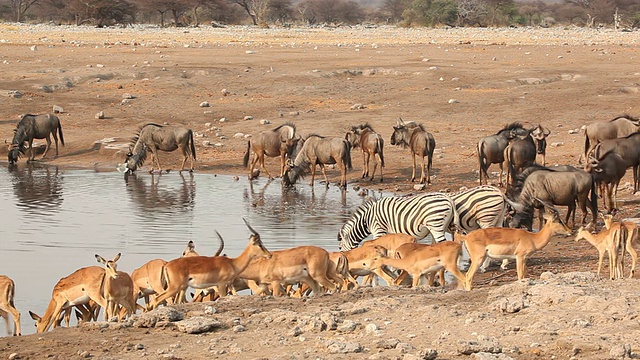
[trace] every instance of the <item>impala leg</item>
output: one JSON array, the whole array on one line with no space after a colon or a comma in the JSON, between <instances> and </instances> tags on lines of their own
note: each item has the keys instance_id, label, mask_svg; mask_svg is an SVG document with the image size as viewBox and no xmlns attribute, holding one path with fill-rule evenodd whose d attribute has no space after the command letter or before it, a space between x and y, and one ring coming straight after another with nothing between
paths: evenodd
<instances>
[{"instance_id":1,"label":"impala leg","mask_svg":"<svg viewBox=\"0 0 640 360\"><path fill-rule=\"evenodd\" d=\"M632 278L634 276L635 270L637 264L638 256L637 252L633 247L633 231L630 231L626 242L626 250L631 256L632 260L632 264L630 272L629 278Z\"/></svg>"},{"instance_id":2,"label":"impala leg","mask_svg":"<svg viewBox=\"0 0 640 360\"><path fill-rule=\"evenodd\" d=\"M480 256L476 256L471 258L471 264L465 276L466 284L468 290L472 290L472 284L473 278L475 274L480 266L484 261L486 257L486 256L483 251Z\"/></svg>"},{"instance_id":3,"label":"impala leg","mask_svg":"<svg viewBox=\"0 0 640 360\"><path fill-rule=\"evenodd\" d=\"M520 255L516 255L516 266L517 270L518 280L524 279L527 275L526 270L526 256Z\"/></svg>"}]
</instances>

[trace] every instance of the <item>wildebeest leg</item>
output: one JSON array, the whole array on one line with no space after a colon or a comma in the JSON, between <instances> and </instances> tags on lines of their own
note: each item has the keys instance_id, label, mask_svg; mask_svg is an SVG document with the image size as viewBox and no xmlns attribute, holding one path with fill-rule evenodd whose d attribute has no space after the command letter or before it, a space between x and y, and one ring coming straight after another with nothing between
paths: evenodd
<instances>
[{"instance_id":1,"label":"wildebeest leg","mask_svg":"<svg viewBox=\"0 0 640 360\"><path fill-rule=\"evenodd\" d=\"M184 146L179 146L180 149L183 156L183 160L180 171L181 173L184 169L184 166L186 163L188 155L187 152L187 148ZM193 166L193 161L192 163L192 168Z\"/></svg>"},{"instance_id":2,"label":"wildebeest leg","mask_svg":"<svg viewBox=\"0 0 640 360\"><path fill-rule=\"evenodd\" d=\"M633 194L635 194L638 190L638 176L640 175L639 170L640 172L640 165L634 165L633 168L633 175L634 181Z\"/></svg>"},{"instance_id":3,"label":"wildebeest leg","mask_svg":"<svg viewBox=\"0 0 640 360\"><path fill-rule=\"evenodd\" d=\"M412 173L411 182L414 182L415 180L416 166L416 162L415 155L416 155L413 151L412 154L413 162Z\"/></svg>"},{"instance_id":4,"label":"wildebeest leg","mask_svg":"<svg viewBox=\"0 0 640 360\"><path fill-rule=\"evenodd\" d=\"M372 157L373 159L374 164L373 165L373 172L372 170L370 181L373 181L375 176L376 171L378 166L378 159L376 159L376 153L374 153ZM382 167L380 172L381 174L381 182L382 180Z\"/></svg>"},{"instance_id":5,"label":"wildebeest leg","mask_svg":"<svg viewBox=\"0 0 640 360\"><path fill-rule=\"evenodd\" d=\"M270 180L272 177L266 168L265 163L265 154L263 153L259 155L259 159L261 168L267 175Z\"/></svg>"},{"instance_id":6,"label":"wildebeest leg","mask_svg":"<svg viewBox=\"0 0 640 360\"><path fill-rule=\"evenodd\" d=\"M47 135L45 139L46 139L47 145L46 144L45 150L42 157L41 156L41 160L45 158L50 148L51 142L50 135ZM35 154L34 153L33 158L35 158ZM56 141L56 146L57 146L57 142ZM57 147L56 148L57 151Z\"/></svg>"},{"instance_id":7,"label":"wildebeest leg","mask_svg":"<svg viewBox=\"0 0 640 360\"><path fill-rule=\"evenodd\" d=\"M346 162L338 160L337 164L341 172L341 178L340 185L342 188L346 188L347 183L346 179L347 167Z\"/></svg>"},{"instance_id":8,"label":"wildebeest leg","mask_svg":"<svg viewBox=\"0 0 640 360\"><path fill-rule=\"evenodd\" d=\"M286 152L282 152L280 156L281 160L281 170L280 177L283 177L285 172L286 160Z\"/></svg>"},{"instance_id":9,"label":"wildebeest leg","mask_svg":"<svg viewBox=\"0 0 640 360\"><path fill-rule=\"evenodd\" d=\"M426 179L425 172L426 165L425 162L424 158L426 157L422 156L421 163L421 173L420 184L424 184ZM430 183L430 179L426 182L429 183Z\"/></svg>"},{"instance_id":10,"label":"wildebeest leg","mask_svg":"<svg viewBox=\"0 0 640 360\"><path fill-rule=\"evenodd\" d=\"M310 164L311 170L311 179L310 186L312 186L314 185L314 181L316 168L316 164L317 163L313 162Z\"/></svg>"},{"instance_id":11,"label":"wildebeest leg","mask_svg":"<svg viewBox=\"0 0 640 360\"><path fill-rule=\"evenodd\" d=\"M363 165L362 176L360 177L365 178L367 175L368 177L368 169L369 157L369 153L363 150Z\"/></svg>"},{"instance_id":12,"label":"wildebeest leg","mask_svg":"<svg viewBox=\"0 0 640 360\"><path fill-rule=\"evenodd\" d=\"M326 170L324 164L320 163L319 165L325 180L325 183L327 187L329 186L329 182L326 174Z\"/></svg>"},{"instance_id":13,"label":"wildebeest leg","mask_svg":"<svg viewBox=\"0 0 640 360\"><path fill-rule=\"evenodd\" d=\"M248 178L251 180L253 177L253 171L255 167L259 160L259 154L254 152L254 157L249 168L249 173Z\"/></svg>"},{"instance_id":14,"label":"wildebeest leg","mask_svg":"<svg viewBox=\"0 0 640 360\"><path fill-rule=\"evenodd\" d=\"M53 137L55 144L55 154L54 159L56 159L57 158L59 154L58 149L58 137L55 129L53 130L51 134Z\"/></svg>"},{"instance_id":15,"label":"wildebeest leg","mask_svg":"<svg viewBox=\"0 0 640 360\"><path fill-rule=\"evenodd\" d=\"M576 211L575 200L573 204L568 206L567 214L566 215L565 220L565 224L568 224L569 218L572 214L572 228L576 227L575 226L575 213Z\"/></svg>"},{"instance_id":16,"label":"wildebeest leg","mask_svg":"<svg viewBox=\"0 0 640 360\"><path fill-rule=\"evenodd\" d=\"M33 139L29 139L28 142L29 146L30 156L28 160L29 161L33 161L35 158L35 153L33 149Z\"/></svg>"}]
</instances>

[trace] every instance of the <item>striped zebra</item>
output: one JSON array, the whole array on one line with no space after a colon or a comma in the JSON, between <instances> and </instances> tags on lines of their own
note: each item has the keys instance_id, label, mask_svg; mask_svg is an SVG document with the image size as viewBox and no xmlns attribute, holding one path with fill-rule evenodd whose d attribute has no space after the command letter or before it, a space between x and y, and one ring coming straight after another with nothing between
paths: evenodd
<instances>
[{"instance_id":1,"label":"striped zebra","mask_svg":"<svg viewBox=\"0 0 640 360\"><path fill-rule=\"evenodd\" d=\"M457 217L453 200L447 195L440 193L426 193L424 194L401 197L384 197L379 200L370 200L361 205L347 222L343 225L338 234L339 246L341 251L349 250L358 246L360 242L370 235L376 238L388 233L403 233L421 239L431 234L436 242L444 241L449 228Z\"/></svg>"},{"instance_id":2,"label":"striped zebra","mask_svg":"<svg viewBox=\"0 0 640 360\"><path fill-rule=\"evenodd\" d=\"M457 192L458 193L448 194L454 202L459 219L460 228L468 232L481 228L498 227L502 227L507 209L507 200L501 190L496 187L484 185Z\"/></svg>"},{"instance_id":3,"label":"striped zebra","mask_svg":"<svg viewBox=\"0 0 640 360\"><path fill-rule=\"evenodd\" d=\"M497 227L502 227L507 209L507 201L502 191L494 186L483 185L455 193L449 195L455 203L456 211L459 217L458 221L461 229L467 232L482 228ZM486 257L485 261L480 269L483 273L490 262L490 258ZM505 269L508 264L508 260L506 258L502 263L501 268ZM464 259L468 258L465 253Z\"/></svg>"}]
</instances>

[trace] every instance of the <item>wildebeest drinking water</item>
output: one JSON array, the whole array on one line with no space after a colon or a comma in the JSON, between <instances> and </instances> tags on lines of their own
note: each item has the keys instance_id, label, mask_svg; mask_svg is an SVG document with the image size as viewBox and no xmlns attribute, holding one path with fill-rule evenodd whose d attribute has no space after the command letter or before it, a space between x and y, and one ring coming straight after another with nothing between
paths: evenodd
<instances>
[{"instance_id":1,"label":"wildebeest drinking water","mask_svg":"<svg viewBox=\"0 0 640 360\"><path fill-rule=\"evenodd\" d=\"M271 130L263 131L259 133L249 141L247 143L247 150L245 154L243 163L245 167L248 167L250 154L252 150L255 155L249 170L249 178L252 179L255 166L259 161L262 170L271 178L269 173L264 164L265 156L272 157L280 156L281 162L281 171L280 176L284 176L286 159L287 155L291 156L293 150L299 139L296 133L295 125L291 123L286 123Z\"/></svg>"},{"instance_id":2,"label":"wildebeest drinking water","mask_svg":"<svg viewBox=\"0 0 640 360\"><path fill-rule=\"evenodd\" d=\"M133 173L137 168L142 166L147 156L147 151L151 152L152 156L152 165L150 171L153 172L153 162L154 158L160 172L163 172L156 151L160 150L168 152L173 151L179 148L183 156L183 159L180 171L184 170L184 166L189 156L191 160L190 172L194 170L194 162L196 159L196 154L192 130L184 127L165 126L152 123L148 123L141 128L137 135L132 141L133 147L127 155L125 162L125 172Z\"/></svg>"},{"instance_id":3,"label":"wildebeest drinking water","mask_svg":"<svg viewBox=\"0 0 640 360\"><path fill-rule=\"evenodd\" d=\"M346 171L352 169L350 151L350 144L346 139L335 137L326 137L314 134L310 134L304 141L297 142L299 150L293 162L285 172L283 180L286 185L294 184L306 171L311 170L311 179L310 186L314 185L315 169L316 165L320 165L321 170L324 176L327 187L329 184L324 165L331 164L336 164L341 172L340 187L346 187Z\"/></svg>"},{"instance_id":4,"label":"wildebeest drinking water","mask_svg":"<svg viewBox=\"0 0 640 360\"><path fill-rule=\"evenodd\" d=\"M30 154L29 161L34 160L35 156L32 145L34 139L46 139L47 144L42 158L44 158L49 150L51 143L50 137L53 136L56 148L55 156L57 159L58 153L58 136L59 134L61 144L64 145L64 140L59 118L52 114L46 114L36 115L28 114L23 116L14 131L14 136L11 144L9 145L8 160L11 165L18 161L19 156L25 152L25 142L28 142Z\"/></svg>"},{"instance_id":5,"label":"wildebeest drinking water","mask_svg":"<svg viewBox=\"0 0 640 360\"><path fill-rule=\"evenodd\" d=\"M380 181L383 182L384 154L383 155L384 141L381 135L376 133L368 123L367 123L356 126L352 126L350 130L346 133L345 137L349 142L352 148L358 147L362 150L363 156L363 165L362 178L369 177L369 161L371 156L373 157L374 165L370 180L373 181L378 164L376 157L376 154L380 160Z\"/></svg>"}]
</instances>

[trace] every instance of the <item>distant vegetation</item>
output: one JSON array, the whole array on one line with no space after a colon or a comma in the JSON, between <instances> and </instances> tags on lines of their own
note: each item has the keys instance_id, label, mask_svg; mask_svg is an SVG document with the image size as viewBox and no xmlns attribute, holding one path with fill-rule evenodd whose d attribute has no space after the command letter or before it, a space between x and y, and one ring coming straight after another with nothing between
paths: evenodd
<instances>
[{"instance_id":1,"label":"distant vegetation","mask_svg":"<svg viewBox=\"0 0 640 360\"><path fill-rule=\"evenodd\" d=\"M196 26L204 24L250 24L261 26L317 25L324 24L333 26L363 24L396 24L402 26L463 26L478 27L501 26L541 26L572 25L588 27L613 27L624 29L640 27L640 0L573 0L547 1L537 0L520 2L511 0L364 0L360 2L349 0L0 0L0 19L11 22L48 23L104 26L127 25L136 23L155 24L162 26Z\"/></svg>"}]
</instances>

